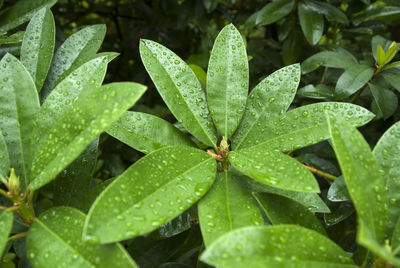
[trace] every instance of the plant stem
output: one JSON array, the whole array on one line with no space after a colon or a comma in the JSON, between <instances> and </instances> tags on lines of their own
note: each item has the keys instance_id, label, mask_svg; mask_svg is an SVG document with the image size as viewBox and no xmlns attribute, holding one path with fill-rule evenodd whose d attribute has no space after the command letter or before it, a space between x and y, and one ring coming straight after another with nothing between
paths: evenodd
<instances>
[{"instance_id":1,"label":"plant stem","mask_svg":"<svg viewBox=\"0 0 400 268\"><path fill-rule=\"evenodd\" d=\"M349 102L352 103L354 103L364 90L366 88L367 84L365 85L360 89L356 92L350 100Z\"/></svg>"},{"instance_id":2,"label":"plant stem","mask_svg":"<svg viewBox=\"0 0 400 268\"><path fill-rule=\"evenodd\" d=\"M334 181L338 178L337 177L330 174L317 169L307 165L303 164L307 169L314 173L324 177L332 181Z\"/></svg>"},{"instance_id":3,"label":"plant stem","mask_svg":"<svg viewBox=\"0 0 400 268\"><path fill-rule=\"evenodd\" d=\"M27 232L23 232L23 233L16 234L12 236L9 237L9 240L13 240L24 237L27 235Z\"/></svg>"},{"instance_id":4,"label":"plant stem","mask_svg":"<svg viewBox=\"0 0 400 268\"><path fill-rule=\"evenodd\" d=\"M328 67L325 67L323 74L320 81L320 84L324 84L324 83L328 69Z\"/></svg>"},{"instance_id":5,"label":"plant stem","mask_svg":"<svg viewBox=\"0 0 400 268\"><path fill-rule=\"evenodd\" d=\"M7 198L8 199L10 199L10 197L7 192L1 189L0 190L0 194Z\"/></svg>"}]
</instances>

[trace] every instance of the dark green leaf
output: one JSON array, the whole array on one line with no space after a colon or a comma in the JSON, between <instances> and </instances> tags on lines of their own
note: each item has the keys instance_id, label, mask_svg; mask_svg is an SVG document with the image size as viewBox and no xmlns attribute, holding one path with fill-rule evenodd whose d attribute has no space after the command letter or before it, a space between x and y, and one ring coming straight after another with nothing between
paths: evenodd
<instances>
[{"instance_id":1,"label":"dark green leaf","mask_svg":"<svg viewBox=\"0 0 400 268\"><path fill-rule=\"evenodd\" d=\"M388 71L383 72L382 75L385 80L394 88L399 92L400 92L400 71L397 67L396 69L392 69Z\"/></svg>"},{"instance_id":2,"label":"dark green leaf","mask_svg":"<svg viewBox=\"0 0 400 268\"><path fill-rule=\"evenodd\" d=\"M256 24L259 25L265 25L270 24L279 20L290 13L293 9L295 5L295 1L293 0L276 0L266 5L260 10L257 13L256 20Z\"/></svg>"},{"instance_id":3,"label":"dark green leaf","mask_svg":"<svg viewBox=\"0 0 400 268\"><path fill-rule=\"evenodd\" d=\"M153 115L137 112L128 111L116 122L112 124L107 133L130 146L135 149L147 154L162 147L174 145L182 145L193 146L194 144L188 137L167 121Z\"/></svg>"},{"instance_id":4,"label":"dark green leaf","mask_svg":"<svg viewBox=\"0 0 400 268\"><path fill-rule=\"evenodd\" d=\"M219 268L238 268L242 267L267 268L319 268L323 267L336 268L354 268L356 267L350 257L340 247L324 236L314 231L299 226L291 225L278 225L276 226L248 227L236 230L221 237L210 246L201 256L201 260L211 265L217 266Z\"/></svg>"},{"instance_id":5,"label":"dark green leaf","mask_svg":"<svg viewBox=\"0 0 400 268\"><path fill-rule=\"evenodd\" d=\"M323 84L319 84L315 86L313 85L308 85L298 90L297 94L304 97L315 99L333 99L334 97L333 89Z\"/></svg>"},{"instance_id":6,"label":"dark green leaf","mask_svg":"<svg viewBox=\"0 0 400 268\"><path fill-rule=\"evenodd\" d=\"M323 66L333 68L341 68L346 69L356 64L357 64L357 59L349 52L344 49L339 49L335 51L323 51L315 54L310 57L304 61L301 65L302 74L306 74L313 71L319 67L319 66Z\"/></svg>"},{"instance_id":7,"label":"dark green leaf","mask_svg":"<svg viewBox=\"0 0 400 268\"><path fill-rule=\"evenodd\" d=\"M224 234L241 227L256 225L262 225L264 221L256 202L240 180L241 178L228 171L218 173L216 180L211 189L203 199L201 199L198 205L198 209L200 225L204 242L207 247L215 240Z\"/></svg>"},{"instance_id":8,"label":"dark green leaf","mask_svg":"<svg viewBox=\"0 0 400 268\"><path fill-rule=\"evenodd\" d=\"M202 197L207 191L215 179L216 165L215 160L200 150L184 146L174 146L164 148L153 152L142 158L133 165L121 175L109 186L102 193L93 205L89 213L85 229L86 239L102 243L107 243L131 238L151 231L176 217Z\"/></svg>"},{"instance_id":9,"label":"dark green leaf","mask_svg":"<svg viewBox=\"0 0 400 268\"><path fill-rule=\"evenodd\" d=\"M11 212L7 211L4 211L0 213L0 257L1 257L8 241L8 237L10 232L11 232L13 221L13 215Z\"/></svg>"},{"instance_id":10,"label":"dark green leaf","mask_svg":"<svg viewBox=\"0 0 400 268\"><path fill-rule=\"evenodd\" d=\"M354 93L368 83L374 74L374 70L370 66L357 64L347 69L339 78L337 82L335 90L335 94L336 98L341 99L348 97Z\"/></svg>"},{"instance_id":11,"label":"dark green leaf","mask_svg":"<svg viewBox=\"0 0 400 268\"><path fill-rule=\"evenodd\" d=\"M256 199L264 210L268 218L273 225L286 224L294 224L299 225L318 232L326 236L326 231L322 225L312 212L311 213L308 209L297 202L292 200L288 198L277 195L265 193L254 194Z\"/></svg>"},{"instance_id":12,"label":"dark green leaf","mask_svg":"<svg viewBox=\"0 0 400 268\"><path fill-rule=\"evenodd\" d=\"M354 213L354 208L351 202L342 202L338 203L337 207L331 208L331 213L328 213L324 214L324 218L327 226L329 227L338 223L344 220L350 216Z\"/></svg>"},{"instance_id":13,"label":"dark green leaf","mask_svg":"<svg viewBox=\"0 0 400 268\"><path fill-rule=\"evenodd\" d=\"M246 49L243 39L238 30L230 23L220 32L215 41L211 54L207 72L207 100L211 115L216 126L220 134L229 139L238 126L243 115L246 104L249 82L249 73Z\"/></svg>"},{"instance_id":14,"label":"dark green leaf","mask_svg":"<svg viewBox=\"0 0 400 268\"><path fill-rule=\"evenodd\" d=\"M102 86L91 86L86 88L83 94L78 97L57 120L45 136L40 137L32 167L32 174L34 179L31 185L31 189L37 189L54 179L57 174L70 163L101 133L106 129L140 98L147 88L137 83L129 83L114 83Z\"/></svg>"},{"instance_id":15,"label":"dark green leaf","mask_svg":"<svg viewBox=\"0 0 400 268\"><path fill-rule=\"evenodd\" d=\"M313 46L317 44L321 38L323 33L324 27L324 21L323 17L320 13L315 11L307 2L300 2L298 5L298 14L302 30L308 42Z\"/></svg>"},{"instance_id":16,"label":"dark green leaf","mask_svg":"<svg viewBox=\"0 0 400 268\"><path fill-rule=\"evenodd\" d=\"M148 40L141 40L140 45L140 55L147 71L152 79L163 99L173 114L183 125L190 133L202 142L210 146L215 146L217 138L217 134L208 110L206 100L206 96L202 88L200 83L193 72L187 64L174 53L158 43Z\"/></svg>"},{"instance_id":17,"label":"dark green leaf","mask_svg":"<svg viewBox=\"0 0 400 268\"><path fill-rule=\"evenodd\" d=\"M285 65L289 65L297 62L303 51L303 43L304 43L303 39L304 39L302 34L300 30L296 29L295 29L282 44L282 56L283 62Z\"/></svg>"},{"instance_id":18,"label":"dark green leaf","mask_svg":"<svg viewBox=\"0 0 400 268\"><path fill-rule=\"evenodd\" d=\"M28 25L21 48L21 61L30 73L34 81L38 92L40 91L48 73L53 56L55 39L55 28L54 19L52 14L48 7L45 7L37 12Z\"/></svg>"},{"instance_id":19,"label":"dark green leaf","mask_svg":"<svg viewBox=\"0 0 400 268\"><path fill-rule=\"evenodd\" d=\"M130 257L121 244L95 245L87 243L82 240L82 234L85 217L83 213L75 209L67 207L57 207L48 210L35 220L29 230L27 237L27 256L33 267L66 267L119 267L123 268L127 267L138 267Z\"/></svg>"},{"instance_id":20,"label":"dark green leaf","mask_svg":"<svg viewBox=\"0 0 400 268\"><path fill-rule=\"evenodd\" d=\"M21 43L24 37L25 32L21 31L19 31L9 36L1 36L0 34L0 45L18 44Z\"/></svg>"},{"instance_id":21,"label":"dark green leaf","mask_svg":"<svg viewBox=\"0 0 400 268\"><path fill-rule=\"evenodd\" d=\"M328 199L333 202L339 202L346 201L350 200L350 197L346 187L345 182L343 176L340 176L332 183L328 191L327 196Z\"/></svg>"},{"instance_id":22,"label":"dark green leaf","mask_svg":"<svg viewBox=\"0 0 400 268\"><path fill-rule=\"evenodd\" d=\"M383 118L385 120L392 115L393 115L397 108L398 104L398 99L396 95L391 91L387 89L380 86L369 83L369 87L371 91L375 102L379 110L379 111Z\"/></svg>"},{"instance_id":23,"label":"dark green leaf","mask_svg":"<svg viewBox=\"0 0 400 268\"><path fill-rule=\"evenodd\" d=\"M313 0L307 0L306 2L308 8L318 13L322 14L330 21L338 22L344 24L348 24L348 20L346 16L342 11L331 4L329 4L324 2Z\"/></svg>"}]
</instances>

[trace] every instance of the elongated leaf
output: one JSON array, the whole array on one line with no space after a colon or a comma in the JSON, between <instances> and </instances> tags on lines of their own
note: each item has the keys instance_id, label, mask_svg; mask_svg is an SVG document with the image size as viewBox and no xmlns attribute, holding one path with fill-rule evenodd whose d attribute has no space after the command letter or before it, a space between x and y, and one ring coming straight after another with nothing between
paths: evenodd
<instances>
[{"instance_id":1,"label":"elongated leaf","mask_svg":"<svg viewBox=\"0 0 400 268\"><path fill-rule=\"evenodd\" d=\"M48 73L53 56L55 40L55 27L54 18L47 6L38 11L29 23L25 33L21 49L21 61L30 73L35 83L35 84L39 93Z\"/></svg>"},{"instance_id":2,"label":"elongated leaf","mask_svg":"<svg viewBox=\"0 0 400 268\"><path fill-rule=\"evenodd\" d=\"M386 56L384 51L381 45L378 45L377 52L377 62L379 66L383 65L386 60Z\"/></svg>"},{"instance_id":3,"label":"elongated leaf","mask_svg":"<svg viewBox=\"0 0 400 268\"><path fill-rule=\"evenodd\" d=\"M398 99L396 95L391 91L387 89L380 86L370 83L368 84L374 98L374 100L378 108L379 112L382 116L384 120L385 120L391 116L396 111L398 104Z\"/></svg>"},{"instance_id":4,"label":"elongated leaf","mask_svg":"<svg viewBox=\"0 0 400 268\"><path fill-rule=\"evenodd\" d=\"M398 220L400 213L400 159L399 150L400 152L400 122L398 122L387 130L379 140L374 149L373 154L377 162L383 176L385 184L387 188L388 210L388 216L386 224L386 238L392 234L395 225Z\"/></svg>"},{"instance_id":5,"label":"elongated leaf","mask_svg":"<svg viewBox=\"0 0 400 268\"><path fill-rule=\"evenodd\" d=\"M357 241L364 246L373 250L370 246L370 241L375 241L380 244L384 234L386 222L386 198L385 183L384 179L379 171L378 166L375 160L368 144L357 130L338 117L329 114L328 121L332 144L339 162L348 191L356 209L358 217L359 228L357 236Z\"/></svg>"},{"instance_id":6,"label":"elongated leaf","mask_svg":"<svg viewBox=\"0 0 400 268\"><path fill-rule=\"evenodd\" d=\"M259 25L265 25L270 24L277 21L287 15L293 10L295 3L295 1L291 0L276 0L264 6L261 10L257 12L256 20L256 24Z\"/></svg>"},{"instance_id":7,"label":"elongated leaf","mask_svg":"<svg viewBox=\"0 0 400 268\"><path fill-rule=\"evenodd\" d=\"M311 229L320 233L326 236L326 232L324 228L312 212L311 212L305 207L295 201L288 198L277 195L265 193L254 194L256 199L264 210L268 218L273 225L284 224L294 224L302 226L306 228Z\"/></svg>"},{"instance_id":8,"label":"elongated leaf","mask_svg":"<svg viewBox=\"0 0 400 268\"><path fill-rule=\"evenodd\" d=\"M308 85L298 90L297 94L304 97L315 99L325 99L329 100L334 98L334 94L333 89L323 84L319 84L315 86L313 85Z\"/></svg>"},{"instance_id":9,"label":"elongated leaf","mask_svg":"<svg viewBox=\"0 0 400 268\"><path fill-rule=\"evenodd\" d=\"M151 231L176 217L202 197L207 191L215 179L216 167L215 160L200 150L184 146L172 146L155 151L142 158L121 175L97 198L90 211L85 226L85 238L95 242L106 243L128 239Z\"/></svg>"},{"instance_id":10,"label":"elongated leaf","mask_svg":"<svg viewBox=\"0 0 400 268\"><path fill-rule=\"evenodd\" d=\"M82 240L82 233L85 219L85 215L81 212L75 209L67 207L58 207L48 210L35 220L29 230L27 238L27 256L33 267L100 267L138 267L120 244L100 245L95 245L87 243Z\"/></svg>"},{"instance_id":11,"label":"elongated leaf","mask_svg":"<svg viewBox=\"0 0 400 268\"><path fill-rule=\"evenodd\" d=\"M356 268L351 259L339 246L324 236L314 231L299 226L291 225L279 225L277 226L247 227L236 230L221 237L210 246L201 256L201 260L209 264L222 268L237 268L241 267L268 268L310 268L318 268L322 267L337 268Z\"/></svg>"},{"instance_id":12,"label":"elongated leaf","mask_svg":"<svg viewBox=\"0 0 400 268\"><path fill-rule=\"evenodd\" d=\"M248 93L249 75L248 63L246 49L242 37L237 29L230 23L220 32L215 41L211 54L207 72L207 102L214 122L220 134L229 139L238 126L243 114L245 108Z\"/></svg>"},{"instance_id":13,"label":"elongated leaf","mask_svg":"<svg viewBox=\"0 0 400 268\"><path fill-rule=\"evenodd\" d=\"M101 133L110 126L112 122L116 121L123 113L137 101L147 88L137 83L113 83L100 87L96 86L88 87L62 115L45 136L41 137L35 156L32 167L32 172L34 179L31 185L31 189L37 189L54 179L57 174L70 163Z\"/></svg>"},{"instance_id":14,"label":"elongated leaf","mask_svg":"<svg viewBox=\"0 0 400 268\"><path fill-rule=\"evenodd\" d=\"M399 68L394 68L396 69L391 69L390 71L386 71L382 73L382 75L387 82L394 88L399 92L400 92L400 80L399 76L400 72Z\"/></svg>"},{"instance_id":15,"label":"elongated leaf","mask_svg":"<svg viewBox=\"0 0 400 268\"><path fill-rule=\"evenodd\" d=\"M347 69L352 66L358 63L357 60L351 53L344 49L340 49L335 51L323 51L315 54L308 58L301 64L301 68L302 74L306 74L316 69L320 66L328 67L333 68L340 68Z\"/></svg>"},{"instance_id":16,"label":"elongated leaf","mask_svg":"<svg viewBox=\"0 0 400 268\"><path fill-rule=\"evenodd\" d=\"M240 182L240 178L227 171L225 171L218 174L214 185L204 198L200 200L198 206L199 220L204 242L207 247L220 236L233 230L242 227L256 225L263 225L264 220L255 201L244 185Z\"/></svg>"},{"instance_id":17,"label":"elongated leaf","mask_svg":"<svg viewBox=\"0 0 400 268\"><path fill-rule=\"evenodd\" d=\"M10 166L14 168L17 176L19 175L23 190L29 182L29 164L32 160L31 143L31 133L36 115L39 110L39 101L34 83L28 72L19 60L10 54L6 54L0 62L0 130L2 131L8 150L10 162Z\"/></svg>"},{"instance_id":18,"label":"elongated leaf","mask_svg":"<svg viewBox=\"0 0 400 268\"><path fill-rule=\"evenodd\" d=\"M210 146L215 146L217 135L215 128L212 123L206 101L206 96L202 88L200 83L193 72L187 64L174 53L158 43L148 40L141 40L140 45L140 54L146 69L153 81L163 99L175 117L181 122L185 129L202 142Z\"/></svg>"},{"instance_id":19,"label":"elongated leaf","mask_svg":"<svg viewBox=\"0 0 400 268\"><path fill-rule=\"evenodd\" d=\"M9 156L6 143L3 135L0 129L0 176L6 177L5 176L9 174L10 165Z\"/></svg>"},{"instance_id":20,"label":"elongated leaf","mask_svg":"<svg viewBox=\"0 0 400 268\"><path fill-rule=\"evenodd\" d=\"M25 32L23 31L19 31L9 36L4 36L0 35L0 45L4 45L17 44L22 42Z\"/></svg>"},{"instance_id":21,"label":"elongated leaf","mask_svg":"<svg viewBox=\"0 0 400 268\"><path fill-rule=\"evenodd\" d=\"M267 77L252 90L249 96L245 112L242 120L232 139L232 149L239 149L244 141L258 137L260 131L257 126L263 124L268 121L278 117L287 110L295 95L300 79L300 66L297 64L285 67L273 73Z\"/></svg>"},{"instance_id":22,"label":"elongated leaf","mask_svg":"<svg viewBox=\"0 0 400 268\"><path fill-rule=\"evenodd\" d=\"M107 133L130 146L135 149L147 154L162 147L174 145L182 145L193 146L194 144L191 140L174 126L168 122L158 117L148 114L128 111L116 122L112 124Z\"/></svg>"},{"instance_id":23,"label":"elongated leaf","mask_svg":"<svg viewBox=\"0 0 400 268\"><path fill-rule=\"evenodd\" d=\"M302 192L319 192L318 184L313 176L301 163L290 157L280 152L269 150L259 150L259 148L251 148L238 151L234 151L229 154L229 160L233 166L244 174L260 182L276 188Z\"/></svg>"},{"instance_id":24,"label":"elongated leaf","mask_svg":"<svg viewBox=\"0 0 400 268\"><path fill-rule=\"evenodd\" d=\"M12 213L8 211L5 211L0 213L0 256L2 255L7 243L9 234L11 232L13 221L13 215Z\"/></svg>"},{"instance_id":25,"label":"elongated leaf","mask_svg":"<svg viewBox=\"0 0 400 268\"><path fill-rule=\"evenodd\" d=\"M379 35L375 35L371 40L371 47L372 51L371 51L376 62L378 62L378 54L377 56L378 51L378 47L381 46L385 52L386 51L389 49L389 48L392 42L383 37Z\"/></svg>"},{"instance_id":26,"label":"elongated leaf","mask_svg":"<svg viewBox=\"0 0 400 268\"><path fill-rule=\"evenodd\" d=\"M348 97L364 86L373 77L374 71L370 66L364 65L354 65L344 72L339 78L337 82L335 90L335 94L336 98L341 99Z\"/></svg>"},{"instance_id":27,"label":"elongated leaf","mask_svg":"<svg viewBox=\"0 0 400 268\"><path fill-rule=\"evenodd\" d=\"M53 190L53 201L54 205L58 206L62 205L80 208L82 200L84 200L88 194L90 187L93 172L96 162L98 150L98 138L96 138L81 154L80 156L58 175L55 181L50 185Z\"/></svg>"},{"instance_id":28,"label":"elongated leaf","mask_svg":"<svg viewBox=\"0 0 400 268\"><path fill-rule=\"evenodd\" d=\"M50 131L58 121L71 107L76 99L81 95L85 93L87 87L100 86L106 73L107 61L106 56L96 58L84 64L58 84L46 99L40 109L38 116L38 124L36 124L34 131L34 135L36 138L35 143L38 143L40 139Z\"/></svg>"},{"instance_id":29,"label":"elongated leaf","mask_svg":"<svg viewBox=\"0 0 400 268\"><path fill-rule=\"evenodd\" d=\"M77 32L70 36L55 52L49 72L43 88L42 94L46 97L56 85L75 69L77 68L93 57L99 48L104 38L106 30L105 25L92 25Z\"/></svg>"},{"instance_id":30,"label":"elongated leaf","mask_svg":"<svg viewBox=\"0 0 400 268\"><path fill-rule=\"evenodd\" d=\"M302 32L299 29L295 28L284 42L283 41L282 48L282 56L283 62L285 65L289 65L297 62L299 58L303 51L304 40Z\"/></svg>"},{"instance_id":31,"label":"elongated leaf","mask_svg":"<svg viewBox=\"0 0 400 268\"><path fill-rule=\"evenodd\" d=\"M318 43L322 36L324 28L324 20L322 15L318 12L314 11L312 7L309 6L308 2L300 2L298 5L298 14L302 30L307 40L311 45L315 45Z\"/></svg>"},{"instance_id":32,"label":"elongated leaf","mask_svg":"<svg viewBox=\"0 0 400 268\"><path fill-rule=\"evenodd\" d=\"M258 133L258 136L249 136L241 143L241 148L253 147L259 150L269 150L267 148L284 151L288 151L305 147L320 142L329 138L329 132L324 112L327 110L333 112L336 116L340 116L344 118L354 126L362 126L371 120L374 116L371 112L359 106L347 103L331 102L323 102L303 106L292 110L282 115L276 120L260 122L260 125L255 125L254 133Z\"/></svg>"},{"instance_id":33,"label":"elongated leaf","mask_svg":"<svg viewBox=\"0 0 400 268\"><path fill-rule=\"evenodd\" d=\"M328 199L333 202L341 202L351 200L351 199L347 190L345 182L343 176L340 176L332 183L328 191L327 196Z\"/></svg>"},{"instance_id":34,"label":"elongated leaf","mask_svg":"<svg viewBox=\"0 0 400 268\"><path fill-rule=\"evenodd\" d=\"M396 224L394 229L393 234L391 241L392 248L394 252L398 253L400 250L400 217Z\"/></svg>"},{"instance_id":35,"label":"elongated leaf","mask_svg":"<svg viewBox=\"0 0 400 268\"><path fill-rule=\"evenodd\" d=\"M344 24L348 24L348 20L346 16L342 11L331 4L314 0L307 0L306 2L308 8L318 13L320 13L326 16L327 20L337 22Z\"/></svg>"},{"instance_id":36,"label":"elongated leaf","mask_svg":"<svg viewBox=\"0 0 400 268\"><path fill-rule=\"evenodd\" d=\"M58 0L37 0L33 1L29 0L22 0L13 6L7 9L0 13L0 32L4 32L14 28L22 24L27 21L39 10L44 7L50 7L54 5Z\"/></svg>"}]
</instances>

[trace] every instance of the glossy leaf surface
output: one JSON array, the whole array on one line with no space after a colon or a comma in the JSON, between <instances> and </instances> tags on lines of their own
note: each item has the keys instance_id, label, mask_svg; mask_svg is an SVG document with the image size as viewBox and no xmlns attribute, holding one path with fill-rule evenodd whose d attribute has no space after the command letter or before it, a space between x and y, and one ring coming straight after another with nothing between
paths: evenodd
<instances>
[{"instance_id":1,"label":"glossy leaf surface","mask_svg":"<svg viewBox=\"0 0 400 268\"><path fill-rule=\"evenodd\" d=\"M258 148L250 148L237 151L234 151L229 154L229 160L233 166L244 174L260 182L270 186L282 189L303 192L319 192L318 184L313 176L301 163L290 157L280 152L269 150L261 150Z\"/></svg>"},{"instance_id":2,"label":"glossy leaf surface","mask_svg":"<svg viewBox=\"0 0 400 268\"><path fill-rule=\"evenodd\" d=\"M315 45L318 43L322 36L324 28L324 20L322 15L318 12L314 11L312 7L309 6L307 2L300 2L298 5L298 14L302 30L307 40L311 45Z\"/></svg>"},{"instance_id":3,"label":"glossy leaf surface","mask_svg":"<svg viewBox=\"0 0 400 268\"><path fill-rule=\"evenodd\" d=\"M268 268L310 268L308 267L317 268L324 267L335 268L356 268L350 257L340 247L324 236L314 231L299 226L291 225L279 225L277 226L247 227L236 230L221 237L212 244L201 256L201 260L209 264L222 268L237 268L241 267Z\"/></svg>"},{"instance_id":4,"label":"glossy leaf surface","mask_svg":"<svg viewBox=\"0 0 400 268\"><path fill-rule=\"evenodd\" d=\"M357 236L357 241L368 248L369 240L373 240L379 243L383 237L386 223L386 195L384 179L379 171L378 166L368 144L357 130L338 117L329 114L328 119L331 136L332 145L334 149L340 165L346 185L357 212L359 228Z\"/></svg>"},{"instance_id":5,"label":"glossy leaf surface","mask_svg":"<svg viewBox=\"0 0 400 268\"><path fill-rule=\"evenodd\" d=\"M238 126L243 114L246 104L249 82L249 73L246 49L242 36L236 28L231 23L223 28L215 40L213 48L211 52L207 73L206 89L207 93L207 102L214 122L220 134L229 139Z\"/></svg>"},{"instance_id":6,"label":"glossy leaf surface","mask_svg":"<svg viewBox=\"0 0 400 268\"><path fill-rule=\"evenodd\" d=\"M325 51L319 52L306 59L301 65L302 74L306 74L313 71L321 66L333 68L340 68L347 69L352 66L358 63L357 60L351 53L344 49L339 49L334 51Z\"/></svg>"},{"instance_id":7,"label":"glossy leaf surface","mask_svg":"<svg viewBox=\"0 0 400 268\"><path fill-rule=\"evenodd\" d=\"M6 143L3 135L0 129L0 176L6 177L4 176L8 175L8 173L10 168L10 164L8 152Z\"/></svg>"},{"instance_id":8,"label":"glossy leaf surface","mask_svg":"<svg viewBox=\"0 0 400 268\"><path fill-rule=\"evenodd\" d=\"M56 85L67 75L84 63L92 58L99 48L105 36L106 28L104 25L92 25L77 32L70 36L55 52L49 72L43 88L43 93L46 97Z\"/></svg>"},{"instance_id":9,"label":"glossy leaf surface","mask_svg":"<svg viewBox=\"0 0 400 268\"><path fill-rule=\"evenodd\" d=\"M238 150L241 146L243 142L245 145L247 140L254 140L260 136L260 130L259 126L264 125L266 122L278 117L287 110L295 95L300 79L300 66L297 64L285 67L273 73L267 77L254 88L251 92L248 99L246 109L243 117L238 129L235 133L232 139L232 148Z\"/></svg>"},{"instance_id":10,"label":"glossy leaf surface","mask_svg":"<svg viewBox=\"0 0 400 268\"><path fill-rule=\"evenodd\" d=\"M308 8L318 13L322 13L327 19L328 21L332 21L337 22L344 24L348 24L348 20L346 16L341 10L341 9L335 7L334 5L323 2L322 2L315 0L307 0L306 3Z\"/></svg>"},{"instance_id":11,"label":"glossy leaf surface","mask_svg":"<svg viewBox=\"0 0 400 268\"><path fill-rule=\"evenodd\" d=\"M305 207L295 201L288 198L276 195L265 193L254 194L256 199L264 210L268 218L273 225L286 224L294 224L299 225L304 227L318 232L326 236L326 231L322 225L312 212L311 212Z\"/></svg>"},{"instance_id":12,"label":"glossy leaf surface","mask_svg":"<svg viewBox=\"0 0 400 268\"><path fill-rule=\"evenodd\" d=\"M107 133L135 149L147 154L153 151L166 146L181 145L193 146L194 144L190 139L173 125L166 121L156 116L144 113L127 111L117 122L112 124Z\"/></svg>"},{"instance_id":13,"label":"glossy leaf surface","mask_svg":"<svg viewBox=\"0 0 400 268\"><path fill-rule=\"evenodd\" d=\"M148 40L141 40L140 45L140 55L146 69L157 88L158 91L172 113L185 128L188 131L199 140L209 146L214 146L217 139L217 134L212 122L206 102L206 96L202 88L200 83L191 69L185 62L174 53L165 47L155 42Z\"/></svg>"},{"instance_id":14,"label":"glossy leaf surface","mask_svg":"<svg viewBox=\"0 0 400 268\"><path fill-rule=\"evenodd\" d=\"M82 234L85 217L83 213L75 209L67 207L56 207L45 212L38 218L35 221L30 228L27 237L27 256L33 267L66 267L119 267L123 268L128 267L138 267L120 244L98 245L89 244L82 240Z\"/></svg>"},{"instance_id":15,"label":"glossy leaf surface","mask_svg":"<svg viewBox=\"0 0 400 268\"><path fill-rule=\"evenodd\" d=\"M29 0L22 0L10 8L5 10L0 13L0 32L4 32L9 30L22 24L27 21L39 10L44 7L50 7L55 4L58 0L37 0L33 1Z\"/></svg>"},{"instance_id":16,"label":"glossy leaf surface","mask_svg":"<svg viewBox=\"0 0 400 268\"><path fill-rule=\"evenodd\" d=\"M264 6L261 10L256 13L256 24L259 25L265 25L270 24L276 21L277 21L290 13L293 9L295 5L295 1L291 0L278 0L270 3Z\"/></svg>"},{"instance_id":17,"label":"glossy leaf surface","mask_svg":"<svg viewBox=\"0 0 400 268\"><path fill-rule=\"evenodd\" d=\"M172 146L155 151L140 159L120 176L102 192L93 205L89 213L85 228L86 239L102 243L107 243L131 238L151 231L176 217L192 205L204 195L211 186L215 178L216 168L215 160L200 150L184 146Z\"/></svg>"},{"instance_id":18,"label":"glossy leaf surface","mask_svg":"<svg viewBox=\"0 0 400 268\"><path fill-rule=\"evenodd\" d=\"M398 104L398 99L396 95L390 90L380 86L369 83L369 89L370 89L373 96L375 102L378 108L379 112L383 118L385 120L391 116L396 111Z\"/></svg>"},{"instance_id":19,"label":"glossy leaf surface","mask_svg":"<svg viewBox=\"0 0 400 268\"><path fill-rule=\"evenodd\" d=\"M320 142L329 138L329 132L325 116L324 111L331 111L337 116L341 116L353 126L362 126L371 120L375 116L363 107L348 103L330 102L322 102L303 106L289 111L281 116L277 119L271 121L267 121L253 128L257 128L258 136L248 137L243 142L241 148L251 147L260 150L268 150L272 149L284 151L288 151L308 146Z\"/></svg>"},{"instance_id":20,"label":"glossy leaf surface","mask_svg":"<svg viewBox=\"0 0 400 268\"><path fill-rule=\"evenodd\" d=\"M50 10L46 7L37 12L28 25L24 37L21 48L21 54L20 59L31 75L38 91L39 93L45 80L51 64L54 50L55 38L55 27L54 18Z\"/></svg>"},{"instance_id":21,"label":"glossy leaf surface","mask_svg":"<svg viewBox=\"0 0 400 268\"><path fill-rule=\"evenodd\" d=\"M29 182L29 164L32 160L32 156L30 139L34 121L39 110L39 101L34 83L28 72L19 60L10 54L6 54L0 62L0 129L4 137L7 146L10 162L10 166L14 168L17 176L19 176L23 189Z\"/></svg>"},{"instance_id":22,"label":"glossy leaf surface","mask_svg":"<svg viewBox=\"0 0 400 268\"><path fill-rule=\"evenodd\" d=\"M351 67L344 72L339 78L336 85L335 92L335 96L340 99L348 97L364 86L369 80L373 77L374 71L370 66L364 65L358 65L358 64Z\"/></svg>"},{"instance_id":23,"label":"glossy leaf surface","mask_svg":"<svg viewBox=\"0 0 400 268\"><path fill-rule=\"evenodd\" d=\"M254 199L241 180L243 178L233 175L230 171L219 172L215 182L210 190L205 197L201 199L198 205L199 220L203 239L206 246L207 247L215 240L224 234L241 227L256 225L263 225L264 220Z\"/></svg>"},{"instance_id":24,"label":"glossy leaf surface","mask_svg":"<svg viewBox=\"0 0 400 268\"><path fill-rule=\"evenodd\" d=\"M8 241L8 237L10 232L11 232L13 221L13 215L11 212L7 211L2 211L0 214L0 256L2 255Z\"/></svg>"},{"instance_id":25,"label":"glossy leaf surface","mask_svg":"<svg viewBox=\"0 0 400 268\"><path fill-rule=\"evenodd\" d=\"M105 130L139 99L146 89L144 86L134 83L112 83L101 87L93 86L86 88L84 94L81 94L69 108L58 119L47 134L40 139L32 166L32 172L34 179L30 189L37 189L50 181L64 168L69 164L101 133ZM62 136L62 141L58 138Z\"/></svg>"}]
</instances>

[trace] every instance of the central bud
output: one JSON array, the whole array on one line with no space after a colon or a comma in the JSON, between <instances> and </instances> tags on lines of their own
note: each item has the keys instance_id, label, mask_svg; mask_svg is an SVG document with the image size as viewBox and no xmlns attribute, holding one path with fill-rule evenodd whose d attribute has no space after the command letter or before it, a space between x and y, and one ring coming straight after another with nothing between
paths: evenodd
<instances>
[{"instance_id":1,"label":"central bud","mask_svg":"<svg viewBox=\"0 0 400 268\"><path fill-rule=\"evenodd\" d=\"M217 160L220 166L218 170L220 172L228 170L229 164L230 166L229 159L229 145L228 141L224 136L219 147L215 148L216 150L216 154L211 152L210 150L207 150L207 153L211 156Z\"/></svg>"}]
</instances>

